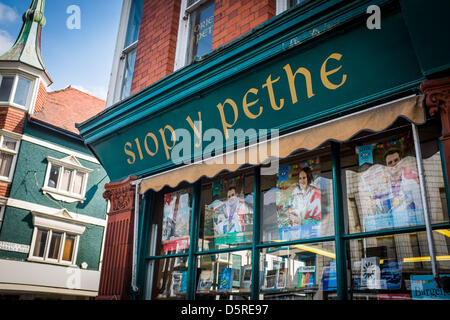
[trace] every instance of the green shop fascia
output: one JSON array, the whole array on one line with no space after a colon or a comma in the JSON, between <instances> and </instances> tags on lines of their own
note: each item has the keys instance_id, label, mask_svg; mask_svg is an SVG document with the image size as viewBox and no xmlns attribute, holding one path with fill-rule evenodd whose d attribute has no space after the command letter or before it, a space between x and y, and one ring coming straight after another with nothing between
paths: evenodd
<instances>
[{"instance_id":1,"label":"green shop fascia","mask_svg":"<svg viewBox=\"0 0 450 320\"><path fill-rule=\"evenodd\" d=\"M201 298L266 299L427 299L417 284L426 280L439 291L450 271L448 245L449 232L447 168L444 159L449 152L441 139L441 117L429 114L421 84L431 79L446 78L450 69L449 42L440 39L450 31L448 15L450 5L444 1L394 1L315 1L277 16L240 38L183 68L79 125L80 132L113 181L119 182L133 175L139 196L134 214L136 225L131 292L136 299L197 299ZM379 28L370 27L367 9L371 4L379 7L381 15ZM449 299L443 291L438 299Z\"/></svg>"}]
</instances>

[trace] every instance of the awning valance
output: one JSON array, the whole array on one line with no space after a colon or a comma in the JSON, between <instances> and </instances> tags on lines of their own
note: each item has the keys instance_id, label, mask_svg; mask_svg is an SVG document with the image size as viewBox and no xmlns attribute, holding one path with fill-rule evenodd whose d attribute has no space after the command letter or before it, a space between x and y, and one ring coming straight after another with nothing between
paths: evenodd
<instances>
[{"instance_id":1,"label":"awning valance","mask_svg":"<svg viewBox=\"0 0 450 320\"><path fill-rule=\"evenodd\" d=\"M426 117L422 104L423 96L419 95L401 99L355 113L333 120L287 134L275 139L226 154L147 177L142 179L139 191L142 194L151 189L158 192L165 186L175 187L183 181L192 183L204 176L211 178L223 171L233 172L246 164L259 165L275 157L282 159L299 149L312 150L329 140L341 142L346 141L362 130L381 131L390 126L397 118L402 117L416 124L425 123Z\"/></svg>"}]
</instances>

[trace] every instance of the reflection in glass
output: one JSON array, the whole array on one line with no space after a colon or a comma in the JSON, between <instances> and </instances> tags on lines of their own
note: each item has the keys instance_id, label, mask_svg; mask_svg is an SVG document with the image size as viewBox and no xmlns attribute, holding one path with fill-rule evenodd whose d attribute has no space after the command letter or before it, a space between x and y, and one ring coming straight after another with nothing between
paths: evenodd
<instances>
[{"instance_id":1,"label":"reflection in glass","mask_svg":"<svg viewBox=\"0 0 450 320\"><path fill-rule=\"evenodd\" d=\"M40 230L38 229L36 236L35 244L33 254L33 256L44 258L45 246L46 244L48 231L46 230Z\"/></svg>"},{"instance_id":2,"label":"reflection in glass","mask_svg":"<svg viewBox=\"0 0 450 320\"><path fill-rule=\"evenodd\" d=\"M260 295L263 299L276 300L292 299L307 300L321 300L336 299L336 259L335 255L334 242L326 242L318 244L296 245L264 249L261 254L260 267Z\"/></svg>"},{"instance_id":3,"label":"reflection in glass","mask_svg":"<svg viewBox=\"0 0 450 320\"><path fill-rule=\"evenodd\" d=\"M187 262L188 259L186 255L185 257L179 257L167 259L160 259L150 262L149 265L150 271L154 271L153 280L153 286L151 290L151 297L158 300L165 299L185 299L187 288L187 273L188 275Z\"/></svg>"},{"instance_id":4,"label":"reflection in glass","mask_svg":"<svg viewBox=\"0 0 450 320\"><path fill-rule=\"evenodd\" d=\"M189 248L189 227L191 212L191 193L190 189L183 189L177 191L164 194L163 199L162 233L161 237L162 243L162 250L163 254L170 254L186 252Z\"/></svg>"},{"instance_id":5,"label":"reflection in glass","mask_svg":"<svg viewBox=\"0 0 450 320\"><path fill-rule=\"evenodd\" d=\"M18 79L16 90L15 92L14 103L24 106L26 106L32 81L19 76Z\"/></svg>"},{"instance_id":6,"label":"reflection in glass","mask_svg":"<svg viewBox=\"0 0 450 320\"><path fill-rule=\"evenodd\" d=\"M433 279L427 240L425 232L412 233L369 238L349 241L350 254L351 260L352 296L354 300L362 299L367 300L411 300L450 299L450 295L435 286ZM449 276L450 272L449 240L450 233L446 230L434 230L433 235L436 246L436 255L439 273L443 277ZM425 289L433 289L428 291Z\"/></svg>"},{"instance_id":7,"label":"reflection in glass","mask_svg":"<svg viewBox=\"0 0 450 320\"><path fill-rule=\"evenodd\" d=\"M381 141L368 141L355 147L356 161L355 166L345 170L349 213L352 220L350 225L354 227L356 232L364 232L385 229L419 225L424 223L423 210L416 160L411 133L405 132L400 135L393 136Z\"/></svg>"},{"instance_id":8,"label":"reflection in glass","mask_svg":"<svg viewBox=\"0 0 450 320\"><path fill-rule=\"evenodd\" d=\"M333 234L331 211L332 202L331 181L322 171L320 156L310 159L279 166L279 171L277 175L269 176L262 176L262 187L264 195L264 202L262 218L263 241L286 241L319 237Z\"/></svg>"},{"instance_id":9,"label":"reflection in glass","mask_svg":"<svg viewBox=\"0 0 450 320\"><path fill-rule=\"evenodd\" d=\"M250 295L251 275L251 251L238 251L230 253L222 253L214 255L207 255L198 257L198 266L199 264L197 283L197 296L201 299L224 299L228 300L231 298L235 300L249 299Z\"/></svg>"},{"instance_id":10,"label":"reflection in glass","mask_svg":"<svg viewBox=\"0 0 450 320\"><path fill-rule=\"evenodd\" d=\"M10 97L11 91L13 84L14 80L14 76L3 76L3 78L0 74L0 101L7 102L8 102Z\"/></svg>"},{"instance_id":11,"label":"reflection in glass","mask_svg":"<svg viewBox=\"0 0 450 320\"><path fill-rule=\"evenodd\" d=\"M211 183L205 184L202 188L200 233L199 250L204 250L219 249L251 243L252 239L253 215L253 177L243 174L236 176L215 180Z\"/></svg>"}]
</instances>

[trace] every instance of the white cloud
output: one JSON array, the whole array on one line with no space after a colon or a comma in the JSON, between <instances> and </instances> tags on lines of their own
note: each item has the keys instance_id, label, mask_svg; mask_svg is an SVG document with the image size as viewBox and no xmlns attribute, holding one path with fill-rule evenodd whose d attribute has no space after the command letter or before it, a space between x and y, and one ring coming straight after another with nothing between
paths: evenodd
<instances>
[{"instance_id":1,"label":"white cloud","mask_svg":"<svg viewBox=\"0 0 450 320\"><path fill-rule=\"evenodd\" d=\"M12 38L9 34L9 33L3 30L0 30L0 55L1 55L10 49L14 43Z\"/></svg>"},{"instance_id":2,"label":"white cloud","mask_svg":"<svg viewBox=\"0 0 450 320\"><path fill-rule=\"evenodd\" d=\"M19 16L15 8L10 7L4 4L0 3L0 22L4 23L13 22L14 22L19 19Z\"/></svg>"}]
</instances>

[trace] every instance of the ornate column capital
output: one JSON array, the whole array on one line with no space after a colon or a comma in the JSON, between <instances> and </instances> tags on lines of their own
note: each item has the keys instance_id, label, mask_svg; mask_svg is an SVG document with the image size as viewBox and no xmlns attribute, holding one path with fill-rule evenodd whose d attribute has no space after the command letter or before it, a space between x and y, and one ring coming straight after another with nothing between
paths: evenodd
<instances>
[{"instance_id":1,"label":"ornate column capital","mask_svg":"<svg viewBox=\"0 0 450 320\"><path fill-rule=\"evenodd\" d=\"M109 183L105 185L105 192L102 194L105 199L110 201L110 207L108 215L113 215L125 211L133 211L134 209L135 186L130 183L138 178L134 176L131 176L126 179L122 181L117 182Z\"/></svg>"},{"instance_id":2,"label":"ornate column capital","mask_svg":"<svg viewBox=\"0 0 450 320\"><path fill-rule=\"evenodd\" d=\"M446 77L438 79L428 80L421 83L420 89L425 96L425 100L424 102L425 106L429 111L430 115L440 114L442 126L442 135L441 139L446 139L450 138L450 77Z\"/></svg>"},{"instance_id":3,"label":"ornate column capital","mask_svg":"<svg viewBox=\"0 0 450 320\"><path fill-rule=\"evenodd\" d=\"M450 76L445 78L431 80L427 80L421 83L420 87L421 91L425 94L425 105L429 110L430 114L433 115L441 109L446 109L445 112L450 112Z\"/></svg>"}]
</instances>

